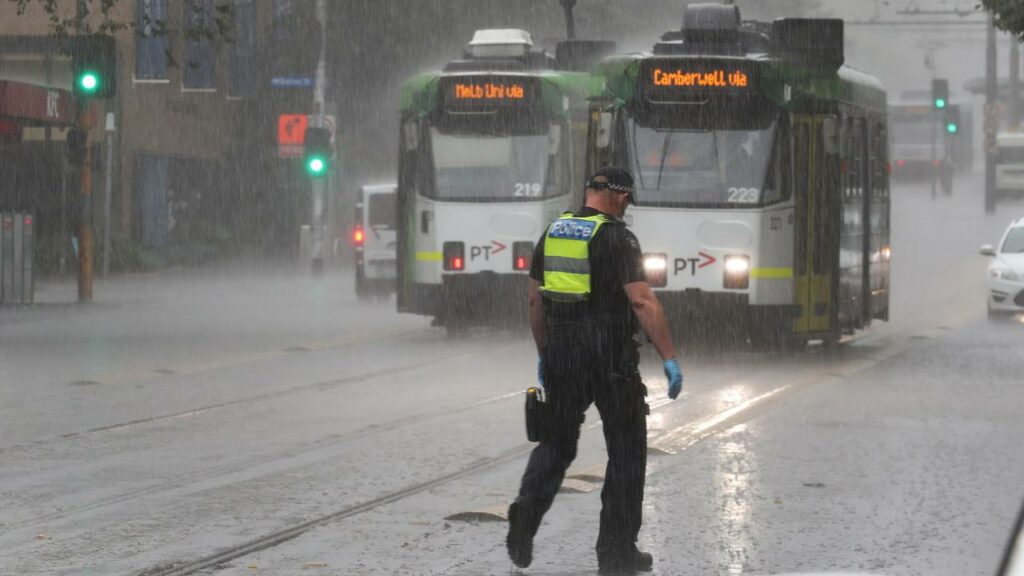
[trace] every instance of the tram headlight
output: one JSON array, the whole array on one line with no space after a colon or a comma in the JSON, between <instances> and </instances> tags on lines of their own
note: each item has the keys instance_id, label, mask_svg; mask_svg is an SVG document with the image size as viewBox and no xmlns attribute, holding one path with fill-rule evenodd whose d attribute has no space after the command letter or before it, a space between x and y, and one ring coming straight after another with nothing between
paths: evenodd
<instances>
[{"instance_id":1,"label":"tram headlight","mask_svg":"<svg viewBox=\"0 0 1024 576\"><path fill-rule=\"evenodd\" d=\"M727 255L724 259L724 270L723 287L727 289L746 289L749 287L750 265L750 260L748 256L742 255Z\"/></svg>"},{"instance_id":2,"label":"tram headlight","mask_svg":"<svg viewBox=\"0 0 1024 576\"><path fill-rule=\"evenodd\" d=\"M658 253L648 253L643 255L643 265L648 284L653 287L665 287L667 284L667 276L668 258L666 254Z\"/></svg>"}]
</instances>

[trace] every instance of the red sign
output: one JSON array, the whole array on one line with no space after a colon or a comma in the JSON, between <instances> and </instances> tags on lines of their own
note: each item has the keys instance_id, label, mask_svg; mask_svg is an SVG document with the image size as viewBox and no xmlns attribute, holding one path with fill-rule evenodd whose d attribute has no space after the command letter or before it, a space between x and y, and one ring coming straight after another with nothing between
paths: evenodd
<instances>
[{"instance_id":1,"label":"red sign","mask_svg":"<svg viewBox=\"0 0 1024 576\"><path fill-rule=\"evenodd\" d=\"M18 120L25 124L71 125L75 122L72 115L71 96L69 91L10 81L0 81L0 117L6 117Z\"/></svg>"},{"instance_id":2,"label":"red sign","mask_svg":"<svg viewBox=\"0 0 1024 576\"><path fill-rule=\"evenodd\" d=\"M303 146L306 130L309 125L309 116L304 114L287 114L279 116L278 129L278 142L279 146Z\"/></svg>"},{"instance_id":3,"label":"red sign","mask_svg":"<svg viewBox=\"0 0 1024 576\"><path fill-rule=\"evenodd\" d=\"M20 142L22 136L21 127L19 124L13 121L0 119L0 142L15 143Z\"/></svg>"}]
</instances>

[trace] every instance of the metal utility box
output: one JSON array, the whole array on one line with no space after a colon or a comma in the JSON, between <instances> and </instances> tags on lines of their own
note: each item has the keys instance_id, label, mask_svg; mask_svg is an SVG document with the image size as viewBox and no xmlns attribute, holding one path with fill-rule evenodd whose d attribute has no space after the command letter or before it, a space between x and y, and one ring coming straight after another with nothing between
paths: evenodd
<instances>
[{"instance_id":1,"label":"metal utility box","mask_svg":"<svg viewBox=\"0 0 1024 576\"><path fill-rule=\"evenodd\" d=\"M34 215L27 213L0 213L0 306L31 305L34 300L34 274L33 239Z\"/></svg>"}]
</instances>

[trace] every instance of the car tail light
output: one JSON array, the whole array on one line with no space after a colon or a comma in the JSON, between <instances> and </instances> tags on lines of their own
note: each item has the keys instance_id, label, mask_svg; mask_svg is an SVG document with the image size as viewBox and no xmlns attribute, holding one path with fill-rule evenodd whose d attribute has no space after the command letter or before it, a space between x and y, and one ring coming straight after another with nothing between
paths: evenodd
<instances>
[{"instance_id":1,"label":"car tail light","mask_svg":"<svg viewBox=\"0 0 1024 576\"><path fill-rule=\"evenodd\" d=\"M902 168L903 167L905 166L906 162L906 161L901 159L897 161L897 165Z\"/></svg>"},{"instance_id":2,"label":"car tail light","mask_svg":"<svg viewBox=\"0 0 1024 576\"><path fill-rule=\"evenodd\" d=\"M465 250L463 242L445 242L443 245L443 269L447 271L461 271L465 269Z\"/></svg>"},{"instance_id":3,"label":"car tail light","mask_svg":"<svg viewBox=\"0 0 1024 576\"><path fill-rule=\"evenodd\" d=\"M354 228L352 235L352 241L355 247L363 247L365 240L365 233L361 225Z\"/></svg>"},{"instance_id":4,"label":"car tail light","mask_svg":"<svg viewBox=\"0 0 1024 576\"><path fill-rule=\"evenodd\" d=\"M519 271L529 270L534 246L532 242L515 242L513 245L512 255L513 259L513 269Z\"/></svg>"},{"instance_id":5,"label":"car tail light","mask_svg":"<svg viewBox=\"0 0 1024 576\"><path fill-rule=\"evenodd\" d=\"M642 261L646 278L649 285L653 287L665 287L667 284L667 276L668 258L666 254L660 253L648 253L643 255Z\"/></svg>"}]
</instances>

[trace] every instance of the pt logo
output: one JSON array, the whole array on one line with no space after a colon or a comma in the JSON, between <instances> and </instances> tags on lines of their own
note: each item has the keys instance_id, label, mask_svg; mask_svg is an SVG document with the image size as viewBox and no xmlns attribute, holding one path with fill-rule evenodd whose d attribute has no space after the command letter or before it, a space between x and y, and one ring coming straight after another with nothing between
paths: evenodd
<instances>
[{"instance_id":1,"label":"pt logo","mask_svg":"<svg viewBox=\"0 0 1024 576\"><path fill-rule=\"evenodd\" d=\"M492 240L490 245L470 246L470 260L476 260L481 257L484 261L489 261L490 257L503 251L508 247L505 244Z\"/></svg>"},{"instance_id":2,"label":"pt logo","mask_svg":"<svg viewBox=\"0 0 1024 576\"><path fill-rule=\"evenodd\" d=\"M690 271L691 276L695 276L698 270L709 266L718 260L712 256L703 252L698 252L699 257L685 258L676 258L674 261L674 275L678 275L686 270Z\"/></svg>"}]
</instances>

